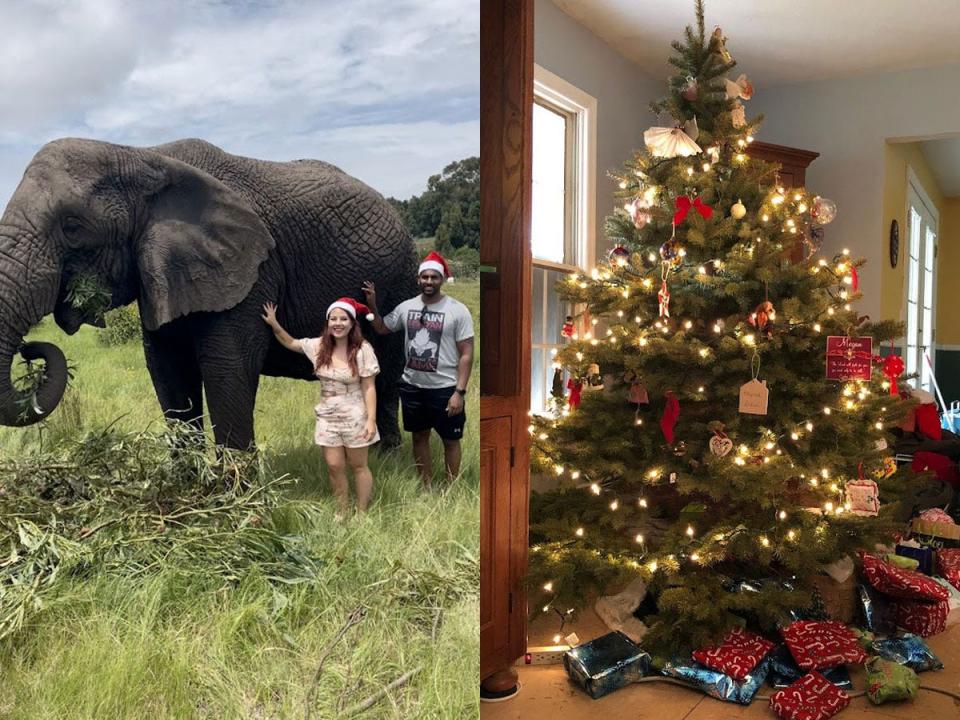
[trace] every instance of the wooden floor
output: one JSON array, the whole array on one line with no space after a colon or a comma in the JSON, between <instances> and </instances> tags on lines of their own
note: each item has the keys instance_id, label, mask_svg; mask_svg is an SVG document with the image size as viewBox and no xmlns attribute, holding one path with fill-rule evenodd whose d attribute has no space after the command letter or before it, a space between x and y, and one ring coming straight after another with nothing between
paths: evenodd
<instances>
[{"instance_id":1,"label":"wooden floor","mask_svg":"<svg viewBox=\"0 0 960 720\"><path fill-rule=\"evenodd\" d=\"M775 717L766 700L757 699L748 707L719 701L694 691L664 683L645 683L628 686L597 700L592 699L568 680L561 665L518 667L522 688L518 695L506 702L481 704L480 720L717 720L759 718L770 720ZM850 706L837 716L842 720L883 720L887 719L936 720L960 719L960 703L947 696L920 689L915 700L874 706L866 697L852 699ZM944 665L944 670L920 673L920 684L960 693L960 624L955 624L943 633L928 639L928 644ZM575 631L582 641L606 632L605 625L591 612L587 612L576 625L565 627L563 632ZM530 630L530 646L553 644L551 637L557 632L557 625L543 622L534 622ZM850 666L855 691L864 690L865 681L862 667ZM765 684L758 694L769 696L774 690Z\"/></svg>"}]
</instances>

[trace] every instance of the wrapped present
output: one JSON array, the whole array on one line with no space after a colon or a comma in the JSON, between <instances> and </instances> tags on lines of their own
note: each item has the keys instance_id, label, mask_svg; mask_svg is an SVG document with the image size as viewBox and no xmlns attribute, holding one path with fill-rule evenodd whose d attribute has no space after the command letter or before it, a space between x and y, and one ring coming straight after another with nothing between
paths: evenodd
<instances>
[{"instance_id":1,"label":"wrapped present","mask_svg":"<svg viewBox=\"0 0 960 720\"><path fill-rule=\"evenodd\" d=\"M862 554L863 572L867 580L872 586L881 592L892 597L907 600L943 601L947 599L948 595L946 589L928 577L919 572L900 569L873 555L867 554Z\"/></svg>"},{"instance_id":2,"label":"wrapped present","mask_svg":"<svg viewBox=\"0 0 960 720\"><path fill-rule=\"evenodd\" d=\"M936 557L937 573L951 583L956 589L960 590L960 549L942 549L937 552Z\"/></svg>"},{"instance_id":3,"label":"wrapped present","mask_svg":"<svg viewBox=\"0 0 960 720\"><path fill-rule=\"evenodd\" d=\"M892 631L896 628L893 623L892 612L890 605L891 600L869 585L859 585L858 593L864 628L870 631L883 633Z\"/></svg>"},{"instance_id":4,"label":"wrapped present","mask_svg":"<svg viewBox=\"0 0 960 720\"><path fill-rule=\"evenodd\" d=\"M852 622L856 615L858 598L857 593L857 580L854 572L840 582L826 574L818 573L810 578L810 582L822 598L827 616L821 619L831 619L846 623ZM818 619L812 617L804 619Z\"/></svg>"},{"instance_id":5,"label":"wrapped present","mask_svg":"<svg viewBox=\"0 0 960 720\"><path fill-rule=\"evenodd\" d=\"M753 671L740 681L736 681L728 675L706 667L692 660L680 658L665 663L661 671L663 675L686 681L709 696L723 701L745 705L749 705L766 678L769 671L769 660L765 659L755 667Z\"/></svg>"},{"instance_id":6,"label":"wrapped present","mask_svg":"<svg viewBox=\"0 0 960 720\"><path fill-rule=\"evenodd\" d=\"M621 632L613 632L571 649L564 654L563 664L569 678L596 699L639 679L650 673L650 656Z\"/></svg>"},{"instance_id":7,"label":"wrapped present","mask_svg":"<svg viewBox=\"0 0 960 720\"><path fill-rule=\"evenodd\" d=\"M796 664L788 648L784 645L780 645L771 652L768 656L770 667L767 679L769 684L776 688L786 687L801 678L805 673ZM838 687L845 690L852 690L852 684L848 670L843 666L821 670L825 678Z\"/></svg>"},{"instance_id":8,"label":"wrapped present","mask_svg":"<svg viewBox=\"0 0 960 720\"><path fill-rule=\"evenodd\" d=\"M867 658L867 654L859 643L856 635L839 621L798 621L792 623L781 631L786 644L799 667L804 670L818 670L848 663L863 663Z\"/></svg>"},{"instance_id":9,"label":"wrapped present","mask_svg":"<svg viewBox=\"0 0 960 720\"><path fill-rule=\"evenodd\" d=\"M934 575L936 564L936 552L933 548L924 546L916 547L900 543L896 546L895 553L896 555L917 561L918 565L917 570L926 575Z\"/></svg>"},{"instance_id":10,"label":"wrapped present","mask_svg":"<svg viewBox=\"0 0 960 720\"><path fill-rule=\"evenodd\" d=\"M949 613L949 602L945 600L937 602L926 602L911 600L897 600L891 604L894 623L899 627L911 633L926 637L943 632L946 628L947 617Z\"/></svg>"},{"instance_id":11,"label":"wrapped present","mask_svg":"<svg viewBox=\"0 0 960 720\"><path fill-rule=\"evenodd\" d=\"M919 686L919 679L916 673L910 668L882 658L875 657L866 662L867 680L866 695L873 704L881 704L885 702L909 699L915 696Z\"/></svg>"},{"instance_id":12,"label":"wrapped present","mask_svg":"<svg viewBox=\"0 0 960 720\"><path fill-rule=\"evenodd\" d=\"M932 652L923 639L915 635L908 633L893 637L873 641L870 647L871 653L882 658L908 667L917 672L942 669L944 665Z\"/></svg>"},{"instance_id":13,"label":"wrapped present","mask_svg":"<svg viewBox=\"0 0 960 720\"><path fill-rule=\"evenodd\" d=\"M751 632L738 628L733 628L719 645L702 648L693 652L692 658L707 667L724 673L739 681L744 679L773 647L773 643Z\"/></svg>"},{"instance_id":14,"label":"wrapped present","mask_svg":"<svg viewBox=\"0 0 960 720\"><path fill-rule=\"evenodd\" d=\"M849 705L850 699L848 695L828 681L821 673L815 671L806 675L788 687L780 690L770 697L770 707L780 720L826 720L838 713Z\"/></svg>"},{"instance_id":15,"label":"wrapped present","mask_svg":"<svg viewBox=\"0 0 960 720\"><path fill-rule=\"evenodd\" d=\"M919 570L920 563L916 559L893 553L886 553L881 557L886 561L902 569L913 570Z\"/></svg>"},{"instance_id":16,"label":"wrapped present","mask_svg":"<svg viewBox=\"0 0 960 720\"><path fill-rule=\"evenodd\" d=\"M941 547L960 548L960 525L952 524L931 522L915 519L911 523L911 531L912 535L922 540L934 543Z\"/></svg>"}]
</instances>

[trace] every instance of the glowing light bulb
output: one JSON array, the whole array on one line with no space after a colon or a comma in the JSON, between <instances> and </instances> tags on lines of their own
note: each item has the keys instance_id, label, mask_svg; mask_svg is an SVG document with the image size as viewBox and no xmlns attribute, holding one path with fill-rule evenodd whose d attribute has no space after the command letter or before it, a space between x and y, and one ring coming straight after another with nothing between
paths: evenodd
<instances>
[{"instance_id":1,"label":"glowing light bulb","mask_svg":"<svg viewBox=\"0 0 960 720\"><path fill-rule=\"evenodd\" d=\"M755 342L755 336L751 333L746 334L744 337L745 344L753 346Z\"/></svg>"},{"instance_id":2,"label":"glowing light bulb","mask_svg":"<svg viewBox=\"0 0 960 720\"><path fill-rule=\"evenodd\" d=\"M807 205L804 203L800 203L797 207L798 212L803 213L807 211Z\"/></svg>"},{"instance_id":3,"label":"glowing light bulb","mask_svg":"<svg viewBox=\"0 0 960 720\"><path fill-rule=\"evenodd\" d=\"M640 498L638 502L639 506L642 508L646 508L648 507L648 503L646 499L644 498Z\"/></svg>"},{"instance_id":4,"label":"glowing light bulb","mask_svg":"<svg viewBox=\"0 0 960 720\"><path fill-rule=\"evenodd\" d=\"M796 534L793 530L789 530L787 534L788 539L792 540L796 538Z\"/></svg>"},{"instance_id":5,"label":"glowing light bulb","mask_svg":"<svg viewBox=\"0 0 960 720\"><path fill-rule=\"evenodd\" d=\"M702 165L704 171L707 172L711 169L711 164L709 163L703 163L703 167Z\"/></svg>"},{"instance_id":6,"label":"glowing light bulb","mask_svg":"<svg viewBox=\"0 0 960 720\"><path fill-rule=\"evenodd\" d=\"M713 327L714 332L719 334L722 330L721 326L719 324L715 324Z\"/></svg>"},{"instance_id":7,"label":"glowing light bulb","mask_svg":"<svg viewBox=\"0 0 960 720\"><path fill-rule=\"evenodd\" d=\"M754 139L752 135L748 135L746 138L747 143L751 143L755 140Z\"/></svg>"},{"instance_id":8,"label":"glowing light bulb","mask_svg":"<svg viewBox=\"0 0 960 720\"><path fill-rule=\"evenodd\" d=\"M832 512L834 509L834 504L829 501L824 504L824 508L827 513Z\"/></svg>"},{"instance_id":9,"label":"glowing light bulb","mask_svg":"<svg viewBox=\"0 0 960 720\"><path fill-rule=\"evenodd\" d=\"M543 589L547 592L552 592L553 588L553 586L552 582L548 582L543 585Z\"/></svg>"},{"instance_id":10,"label":"glowing light bulb","mask_svg":"<svg viewBox=\"0 0 960 720\"><path fill-rule=\"evenodd\" d=\"M549 438L548 437L547 433L542 433L538 436L540 440L546 440Z\"/></svg>"},{"instance_id":11,"label":"glowing light bulb","mask_svg":"<svg viewBox=\"0 0 960 720\"><path fill-rule=\"evenodd\" d=\"M736 161L739 162L743 162L746 158L746 156L742 153L737 153L735 157Z\"/></svg>"},{"instance_id":12,"label":"glowing light bulb","mask_svg":"<svg viewBox=\"0 0 960 720\"><path fill-rule=\"evenodd\" d=\"M769 547L770 543L769 539L765 536L761 536L760 540L760 544L764 547Z\"/></svg>"},{"instance_id":13,"label":"glowing light bulb","mask_svg":"<svg viewBox=\"0 0 960 720\"><path fill-rule=\"evenodd\" d=\"M610 503L610 507L611 511L616 511L619 507L619 503L616 499Z\"/></svg>"},{"instance_id":14,"label":"glowing light bulb","mask_svg":"<svg viewBox=\"0 0 960 720\"><path fill-rule=\"evenodd\" d=\"M821 326L819 323L815 323L813 326L814 331L818 333L821 332Z\"/></svg>"},{"instance_id":15,"label":"glowing light bulb","mask_svg":"<svg viewBox=\"0 0 960 720\"><path fill-rule=\"evenodd\" d=\"M660 468L653 468L647 474L649 479L655 479L659 477L661 473L659 469Z\"/></svg>"},{"instance_id":16,"label":"glowing light bulb","mask_svg":"<svg viewBox=\"0 0 960 720\"><path fill-rule=\"evenodd\" d=\"M690 525L689 524L686 530L686 535L691 538L694 536L694 528Z\"/></svg>"},{"instance_id":17,"label":"glowing light bulb","mask_svg":"<svg viewBox=\"0 0 960 720\"><path fill-rule=\"evenodd\" d=\"M694 562L699 562L700 558L700 557L698 553L695 552L691 554L690 559Z\"/></svg>"},{"instance_id":18,"label":"glowing light bulb","mask_svg":"<svg viewBox=\"0 0 960 720\"><path fill-rule=\"evenodd\" d=\"M601 488L599 484L595 483L593 483L590 487L592 492L596 495L600 496L601 492Z\"/></svg>"},{"instance_id":19,"label":"glowing light bulb","mask_svg":"<svg viewBox=\"0 0 960 720\"><path fill-rule=\"evenodd\" d=\"M785 511L781 510L778 514L779 519L781 520L785 520L787 516L787 514Z\"/></svg>"},{"instance_id":20,"label":"glowing light bulb","mask_svg":"<svg viewBox=\"0 0 960 720\"><path fill-rule=\"evenodd\" d=\"M704 358L708 356L709 352L710 351L706 348L701 348L699 351L699 355Z\"/></svg>"},{"instance_id":21,"label":"glowing light bulb","mask_svg":"<svg viewBox=\"0 0 960 720\"><path fill-rule=\"evenodd\" d=\"M767 222L769 220L769 216L767 214L763 214L761 218L763 222Z\"/></svg>"},{"instance_id":22,"label":"glowing light bulb","mask_svg":"<svg viewBox=\"0 0 960 720\"><path fill-rule=\"evenodd\" d=\"M692 176L694 172L694 171L693 167L688 166L687 168L687 172L688 176Z\"/></svg>"},{"instance_id":23,"label":"glowing light bulb","mask_svg":"<svg viewBox=\"0 0 960 720\"><path fill-rule=\"evenodd\" d=\"M827 407L825 407L824 406L823 411L825 415L830 415L832 411L831 408Z\"/></svg>"},{"instance_id":24,"label":"glowing light bulb","mask_svg":"<svg viewBox=\"0 0 960 720\"><path fill-rule=\"evenodd\" d=\"M651 279L649 278L645 278L642 282L643 287L648 289L652 287L653 283Z\"/></svg>"},{"instance_id":25,"label":"glowing light bulb","mask_svg":"<svg viewBox=\"0 0 960 720\"><path fill-rule=\"evenodd\" d=\"M835 311L833 307L829 307L831 308L828 308L828 315L834 315L835 313Z\"/></svg>"},{"instance_id":26,"label":"glowing light bulb","mask_svg":"<svg viewBox=\"0 0 960 720\"><path fill-rule=\"evenodd\" d=\"M783 203L784 199L783 195L778 194L776 196L775 194L771 200L771 203L776 206L777 206Z\"/></svg>"},{"instance_id":27,"label":"glowing light bulb","mask_svg":"<svg viewBox=\"0 0 960 720\"><path fill-rule=\"evenodd\" d=\"M580 471L574 471L572 472L571 473L571 479L575 480L579 479L580 475Z\"/></svg>"},{"instance_id":28,"label":"glowing light bulb","mask_svg":"<svg viewBox=\"0 0 960 720\"><path fill-rule=\"evenodd\" d=\"M688 320L687 319L684 323L684 327L687 329L691 329L693 325L692 321Z\"/></svg>"},{"instance_id":29,"label":"glowing light bulb","mask_svg":"<svg viewBox=\"0 0 960 720\"><path fill-rule=\"evenodd\" d=\"M644 542L644 536L641 534L637 534L635 537L635 542L638 544L643 544Z\"/></svg>"},{"instance_id":30,"label":"glowing light bulb","mask_svg":"<svg viewBox=\"0 0 960 720\"><path fill-rule=\"evenodd\" d=\"M697 390L699 393L703 393L705 391L705 387L703 386L698 386Z\"/></svg>"},{"instance_id":31,"label":"glowing light bulb","mask_svg":"<svg viewBox=\"0 0 960 720\"><path fill-rule=\"evenodd\" d=\"M635 419L635 424L636 426L640 426L643 424L643 420L639 417Z\"/></svg>"},{"instance_id":32,"label":"glowing light bulb","mask_svg":"<svg viewBox=\"0 0 960 720\"><path fill-rule=\"evenodd\" d=\"M767 442L764 447L768 450L772 450L775 446L776 445L772 442Z\"/></svg>"},{"instance_id":33,"label":"glowing light bulb","mask_svg":"<svg viewBox=\"0 0 960 720\"><path fill-rule=\"evenodd\" d=\"M580 527L576 529L575 534L578 537L583 537L584 535L584 528Z\"/></svg>"},{"instance_id":34,"label":"glowing light bulb","mask_svg":"<svg viewBox=\"0 0 960 720\"><path fill-rule=\"evenodd\" d=\"M814 426L813 426L812 422L808 421L805 425L806 430L810 432L812 431Z\"/></svg>"},{"instance_id":35,"label":"glowing light bulb","mask_svg":"<svg viewBox=\"0 0 960 720\"><path fill-rule=\"evenodd\" d=\"M554 468L555 472L558 476L562 475L564 473L565 469L563 465L556 465Z\"/></svg>"},{"instance_id":36,"label":"glowing light bulb","mask_svg":"<svg viewBox=\"0 0 960 720\"><path fill-rule=\"evenodd\" d=\"M830 476L829 470L826 468L822 468L820 472L820 474L824 479L828 479Z\"/></svg>"},{"instance_id":37,"label":"glowing light bulb","mask_svg":"<svg viewBox=\"0 0 960 720\"><path fill-rule=\"evenodd\" d=\"M799 439L799 434L795 432L792 432L791 435L791 439L795 441Z\"/></svg>"},{"instance_id":38,"label":"glowing light bulb","mask_svg":"<svg viewBox=\"0 0 960 720\"><path fill-rule=\"evenodd\" d=\"M651 572L655 572L658 568L658 564L656 560L652 560L648 565L649 568Z\"/></svg>"},{"instance_id":39,"label":"glowing light bulb","mask_svg":"<svg viewBox=\"0 0 960 720\"><path fill-rule=\"evenodd\" d=\"M882 430L883 428L883 423L878 421L878 422L875 423L875 428L878 430Z\"/></svg>"},{"instance_id":40,"label":"glowing light bulb","mask_svg":"<svg viewBox=\"0 0 960 720\"><path fill-rule=\"evenodd\" d=\"M642 347L646 346L648 342L646 338L645 337L641 337L638 341L639 346Z\"/></svg>"}]
</instances>

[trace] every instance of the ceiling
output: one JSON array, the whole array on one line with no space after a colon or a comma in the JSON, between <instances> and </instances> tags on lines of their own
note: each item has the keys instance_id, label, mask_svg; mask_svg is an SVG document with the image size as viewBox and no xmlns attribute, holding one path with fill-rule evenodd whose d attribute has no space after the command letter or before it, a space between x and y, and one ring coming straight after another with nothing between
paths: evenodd
<instances>
[{"instance_id":1,"label":"ceiling","mask_svg":"<svg viewBox=\"0 0 960 720\"><path fill-rule=\"evenodd\" d=\"M960 138L921 141L920 146L929 167L944 197L960 197Z\"/></svg>"},{"instance_id":2,"label":"ceiling","mask_svg":"<svg viewBox=\"0 0 960 720\"><path fill-rule=\"evenodd\" d=\"M960 63L960 2L956 0L706 0L705 20L708 33L719 24L728 38L727 47L757 87L771 86L956 63ZM665 60L670 53L670 41L681 38L684 26L695 23L694 0L553 0L554 4L656 78L671 72Z\"/></svg>"}]
</instances>

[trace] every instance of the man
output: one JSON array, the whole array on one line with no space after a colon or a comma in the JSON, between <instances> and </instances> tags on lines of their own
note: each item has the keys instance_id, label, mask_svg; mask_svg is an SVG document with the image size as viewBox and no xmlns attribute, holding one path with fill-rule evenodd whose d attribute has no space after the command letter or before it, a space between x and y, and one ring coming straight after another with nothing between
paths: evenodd
<instances>
[{"instance_id":1,"label":"man","mask_svg":"<svg viewBox=\"0 0 960 720\"><path fill-rule=\"evenodd\" d=\"M442 293L442 285L450 276L446 261L439 253L431 251L419 266L418 274L419 296L401 303L385 317L381 317L377 308L375 287L372 282L366 281L362 289L374 314L373 327L380 335L404 329L406 362L400 386L403 423L406 430L411 432L414 460L425 486L430 488L432 476L430 445L431 431L436 430L443 442L447 478L452 480L459 473L461 458L461 439L465 422L465 395L472 368L474 344L473 324L469 309L462 303Z\"/></svg>"}]
</instances>

